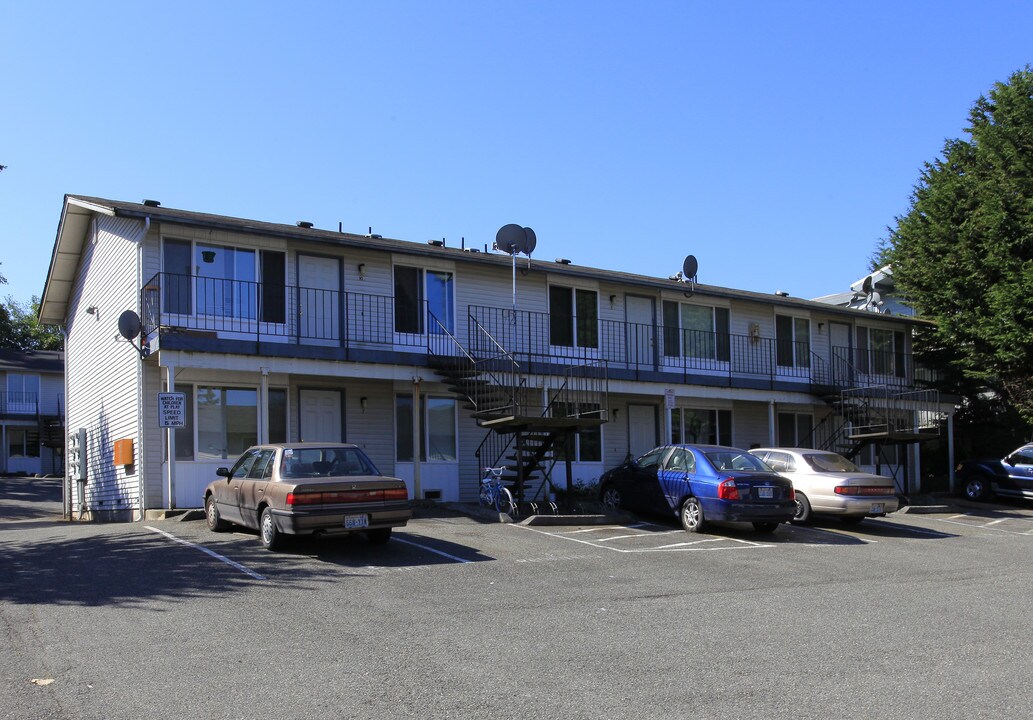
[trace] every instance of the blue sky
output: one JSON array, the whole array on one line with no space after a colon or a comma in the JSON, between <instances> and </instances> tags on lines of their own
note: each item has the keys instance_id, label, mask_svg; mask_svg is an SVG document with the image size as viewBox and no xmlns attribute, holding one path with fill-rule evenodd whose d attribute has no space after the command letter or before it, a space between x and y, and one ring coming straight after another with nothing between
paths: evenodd
<instances>
[{"instance_id":1,"label":"blue sky","mask_svg":"<svg viewBox=\"0 0 1033 720\"><path fill-rule=\"evenodd\" d=\"M42 292L65 192L125 200L158 199L164 206L278 222L313 221L316 226L423 242L433 238L481 246L492 241L499 226L516 222L536 230L538 259L568 258L577 264L665 277L679 270L687 253L697 256L701 283L809 298L840 291L867 271L868 259L896 216L904 212L923 163L937 157L946 138L962 136L973 101L1033 59L1033 2L967 2L314 2L36 3L0 0L0 89L4 108L0 119L0 202L0 294L24 303Z\"/></svg>"}]
</instances>

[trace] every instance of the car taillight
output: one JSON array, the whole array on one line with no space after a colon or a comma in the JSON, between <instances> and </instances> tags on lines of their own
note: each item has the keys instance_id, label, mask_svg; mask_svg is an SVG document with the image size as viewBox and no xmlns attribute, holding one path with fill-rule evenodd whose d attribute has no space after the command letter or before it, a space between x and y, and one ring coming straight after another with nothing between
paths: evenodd
<instances>
[{"instance_id":1,"label":"car taillight","mask_svg":"<svg viewBox=\"0 0 1033 720\"><path fill-rule=\"evenodd\" d=\"M718 487L718 495L719 499L736 501L740 500L740 496L734 480L735 479L729 478L720 483Z\"/></svg>"},{"instance_id":2,"label":"car taillight","mask_svg":"<svg viewBox=\"0 0 1033 720\"><path fill-rule=\"evenodd\" d=\"M795 501L795 489L794 487L790 485L788 492L788 499L791 501Z\"/></svg>"},{"instance_id":3,"label":"car taillight","mask_svg":"<svg viewBox=\"0 0 1033 720\"><path fill-rule=\"evenodd\" d=\"M408 500L408 492L406 487L401 487L399 488L389 488L384 491L384 500Z\"/></svg>"},{"instance_id":4,"label":"car taillight","mask_svg":"<svg viewBox=\"0 0 1033 720\"><path fill-rule=\"evenodd\" d=\"M894 493L890 488L878 486L850 486L845 485L841 486L835 486L835 494L856 496L861 495L889 495Z\"/></svg>"},{"instance_id":5,"label":"car taillight","mask_svg":"<svg viewBox=\"0 0 1033 720\"><path fill-rule=\"evenodd\" d=\"M323 494L318 492L298 493L291 492L287 494L286 502L287 506L321 504L323 501Z\"/></svg>"}]
</instances>

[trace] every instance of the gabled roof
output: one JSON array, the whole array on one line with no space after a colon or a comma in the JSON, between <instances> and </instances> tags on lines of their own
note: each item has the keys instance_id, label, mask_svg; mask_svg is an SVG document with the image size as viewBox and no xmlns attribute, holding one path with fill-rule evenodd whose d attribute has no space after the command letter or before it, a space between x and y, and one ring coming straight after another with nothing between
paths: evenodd
<instances>
[{"instance_id":1,"label":"gabled roof","mask_svg":"<svg viewBox=\"0 0 1033 720\"><path fill-rule=\"evenodd\" d=\"M63 324L87 229L94 214L143 219L174 225L231 231L341 247L373 248L385 251L440 258L445 257L456 261L510 267L513 259L506 254L424 244L408 241L246 219L87 196L66 195L50 267L40 306L40 323L45 324ZM554 275L586 278L647 289L653 292L659 289L686 292L690 286L680 281L562 263L520 258L517 266ZM694 297L739 299L761 302L774 306L822 311L826 313L856 316L858 311L800 298L713 286L696 283L692 287ZM913 318L895 316L885 319L897 322L924 322Z\"/></svg>"}]
</instances>

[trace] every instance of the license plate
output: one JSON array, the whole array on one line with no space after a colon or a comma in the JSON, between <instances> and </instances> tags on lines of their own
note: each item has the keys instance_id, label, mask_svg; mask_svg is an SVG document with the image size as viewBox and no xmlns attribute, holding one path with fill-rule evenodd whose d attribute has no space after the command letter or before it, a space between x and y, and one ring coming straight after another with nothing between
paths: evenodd
<instances>
[{"instance_id":1,"label":"license plate","mask_svg":"<svg viewBox=\"0 0 1033 720\"><path fill-rule=\"evenodd\" d=\"M346 515L344 525L346 529L364 528L368 526L368 516L364 514L362 515Z\"/></svg>"},{"instance_id":2,"label":"license plate","mask_svg":"<svg viewBox=\"0 0 1033 720\"><path fill-rule=\"evenodd\" d=\"M885 512L884 509L884 503L873 503L871 506L871 513L881 513Z\"/></svg>"},{"instance_id":3,"label":"license plate","mask_svg":"<svg viewBox=\"0 0 1033 720\"><path fill-rule=\"evenodd\" d=\"M769 487L758 487L758 497L761 499L773 499L773 488Z\"/></svg>"}]
</instances>

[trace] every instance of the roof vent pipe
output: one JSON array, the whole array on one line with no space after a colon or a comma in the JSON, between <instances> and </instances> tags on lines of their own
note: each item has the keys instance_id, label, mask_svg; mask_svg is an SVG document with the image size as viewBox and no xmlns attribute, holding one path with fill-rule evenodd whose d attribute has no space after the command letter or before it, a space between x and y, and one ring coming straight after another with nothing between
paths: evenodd
<instances>
[{"instance_id":1,"label":"roof vent pipe","mask_svg":"<svg viewBox=\"0 0 1033 720\"><path fill-rule=\"evenodd\" d=\"M311 229L314 226L312 222L304 221L297 221L297 226L301 228Z\"/></svg>"},{"instance_id":2,"label":"roof vent pipe","mask_svg":"<svg viewBox=\"0 0 1033 720\"><path fill-rule=\"evenodd\" d=\"M159 207L161 203L159 201L151 199L144 199L142 204L148 207Z\"/></svg>"}]
</instances>

